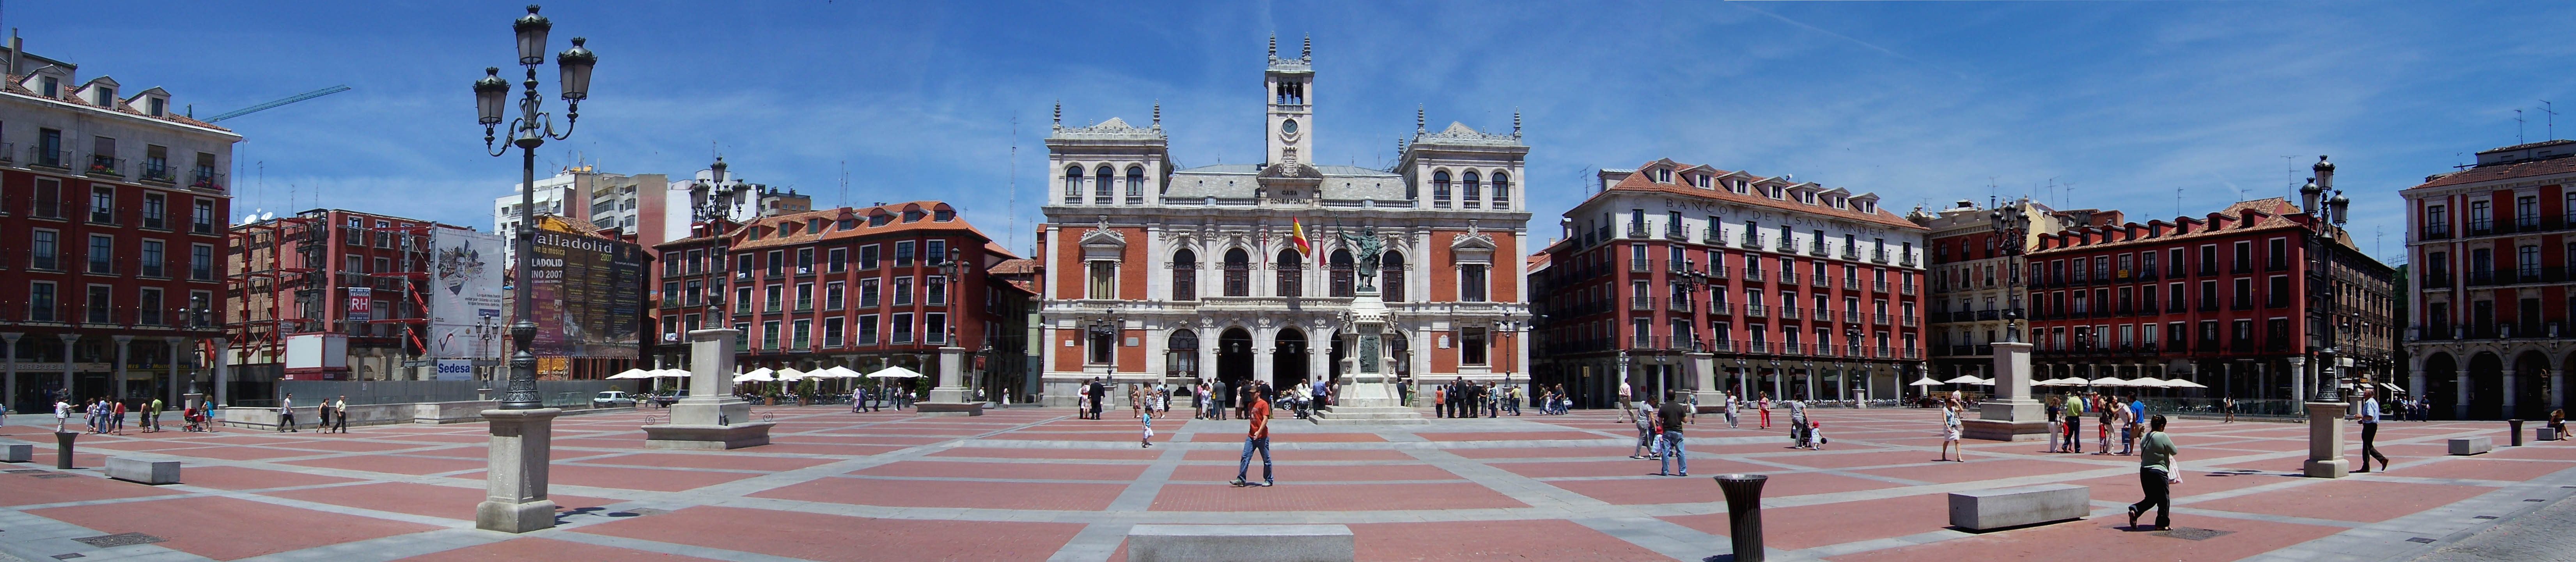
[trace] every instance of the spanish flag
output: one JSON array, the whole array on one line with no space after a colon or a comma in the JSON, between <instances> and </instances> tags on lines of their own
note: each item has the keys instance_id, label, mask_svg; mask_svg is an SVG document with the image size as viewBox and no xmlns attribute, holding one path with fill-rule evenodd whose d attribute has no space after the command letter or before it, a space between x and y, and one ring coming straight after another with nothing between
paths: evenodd
<instances>
[{"instance_id":1,"label":"spanish flag","mask_svg":"<svg viewBox=\"0 0 2576 562\"><path fill-rule=\"evenodd\" d=\"M1293 232L1291 241L1302 256L1311 256L1311 243L1302 225L1301 219L1292 218L1292 228Z\"/></svg>"}]
</instances>

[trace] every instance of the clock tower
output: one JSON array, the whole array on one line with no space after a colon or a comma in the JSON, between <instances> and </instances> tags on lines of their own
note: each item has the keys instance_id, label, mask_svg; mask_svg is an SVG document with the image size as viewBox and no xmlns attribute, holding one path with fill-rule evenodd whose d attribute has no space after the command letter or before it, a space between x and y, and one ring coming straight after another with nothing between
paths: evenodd
<instances>
[{"instance_id":1,"label":"clock tower","mask_svg":"<svg viewBox=\"0 0 2576 562\"><path fill-rule=\"evenodd\" d=\"M1273 35L1270 44L1265 84L1269 97L1265 128L1266 164L1313 163L1310 141L1313 135L1312 108L1308 95L1313 77L1311 62L1311 38L1306 38L1298 56L1294 58L1281 58L1277 52L1276 39Z\"/></svg>"}]
</instances>

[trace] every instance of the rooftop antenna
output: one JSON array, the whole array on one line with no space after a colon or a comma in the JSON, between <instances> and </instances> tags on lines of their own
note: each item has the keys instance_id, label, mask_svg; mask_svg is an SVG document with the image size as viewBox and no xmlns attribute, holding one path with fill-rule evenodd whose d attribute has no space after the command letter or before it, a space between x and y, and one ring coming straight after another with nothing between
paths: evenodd
<instances>
[{"instance_id":1,"label":"rooftop antenna","mask_svg":"<svg viewBox=\"0 0 2576 562\"><path fill-rule=\"evenodd\" d=\"M2544 104L2546 135L2548 139L2555 140L2554 129L2554 120L2555 112L2551 101L2547 100L2538 100Z\"/></svg>"},{"instance_id":2,"label":"rooftop antenna","mask_svg":"<svg viewBox=\"0 0 2576 562\"><path fill-rule=\"evenodd\" d=\"M1016 171L1017 126L1018 120L1015 110L1011 122L1011 142L1009 146L1008 161L1009 170L1006 184L1009 191L1010 212L1008 214L1009 236L1014 237L1019 235L1017 224L1020 212L1017 204ZM1156 121L1159 126L1159 102L1157 102ZM1035 256L1033 244L1029 254Z\"/></svg>"},{"instance_id":3,"label":"rooftop antenna","mask_svg":"<svg viewBox=\"0 0 2576 562\"><path fill-rule=\"evenodd\" d=\"M2518 108L2513 110L2516 114L2515 120L2517 123L2517 144L2525 144L2524 128L2526 121L2524 117L2524 111Z\"/></svg>"},{"instance_id":4,"label":"rooftop antenna","mask_svg":"<svg viewBox=\"0 0 2576 562\"><path fill-rule=\"evenodd\" d=\"M2176 197L2176 207L2175 216L2180 217L2183 213L2183 195L2184 189L2178 185L2175 189Z\"/></svg>"},{"instance_id":5,"label":"rooftop antenna","mask_svg":"<svg viewBox=\"0 0 2576 562\"><path fill-rule=\"evenodd\" d=\"M2281 157L2285 160L2285 182L2284 201L2288 200L2297 186L2293 178L2293 160L2297 155L2286 155Z\"/></svg>"},{"instance_id":6,"label":"rooftop antenna","mask_svg":"<svg viewBox=\"0 0 2576 562\"><path fill-rule=\"evenodd\" d=\"M846 206L849 200L847 195L849 184L849 176L846 165L846 160L841 160L840 165L839 185L840 190L838 203L842 206Z\"/></svg>"}]
</instances>

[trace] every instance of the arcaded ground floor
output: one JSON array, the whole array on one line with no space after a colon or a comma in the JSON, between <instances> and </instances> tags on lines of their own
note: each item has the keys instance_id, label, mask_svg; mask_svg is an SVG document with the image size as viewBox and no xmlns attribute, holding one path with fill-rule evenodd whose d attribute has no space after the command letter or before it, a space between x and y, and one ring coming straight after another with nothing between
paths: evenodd
<instances>
[{"instance_id":1,"label":"arcaded ground floor","mask_svg":"<svg viewBox=\"0 0 2576 562\"><path fill-rule=\"evenodd\" d=\"M76 466L99 467L106 456L181 460L184 484L154 487L106 479L95 469L54 470L48 428L13 415L0 440L41 443L33 463L0 468L0 553L25 559L284 560L1123 560L1124 532L1139 523L1341 523L1354 529L1360 560L1698 560L1729 551L1726 507L1712 476L1736 472L1769 474L1763 515L1774 560L2379 560L2412 558L2565 501L2576 489L2576 446L2562 441L2507 448L2501 422L2390 422L2378 434L2396 469L2333 480L2298 477L2307 429L2286 423L2179 421L2173 429L2186 482L2174 487L2175 525L2209 532L2166 533L2128 528L2120 506L2141 498L2135 457L2046 453L2042 442L1969 442L1965 462L1936 462L1938 413L1922 409L1814 410L1831 444L1821 451L1787 449L1778 411L1769 430L1748 410L1736 430L1710 415L1685 428L1690 477L1658 477L1654 461L1631 460L1635 431L1615 409L1488 419L1438 419L1416 426L1320 427L1285 418L1274 425L1275 488L1232 488L1246 422L1158 420L1152 449L1139 446L1140 423L1120 409L1097 421L1074 419L1067 408L1009 408L969 419L817 407L759 407L778 423L773 445L717 453L646 450L639 431L659 410L560 418L553 450L553 499L563 508L556 528L517 536L473 529L472 513L483 496L484 428L480 425L360 427L351 433L177 432L83 436ZM1981 534L1947 527L1946 492L2056 482L2089 487L2092 511L2087 519ZM2446 456L2443 439L2492 436L2497 451L2473 457Z\"/></svg>"}]
</instances>

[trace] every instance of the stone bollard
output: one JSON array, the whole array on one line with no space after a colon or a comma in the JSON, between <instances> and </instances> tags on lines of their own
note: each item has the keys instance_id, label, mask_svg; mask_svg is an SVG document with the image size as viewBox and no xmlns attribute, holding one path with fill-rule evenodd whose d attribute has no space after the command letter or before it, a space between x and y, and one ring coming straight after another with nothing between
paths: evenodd
<instances>
[{"instance_id":1,"label":"stone bollard","mask_svg":"<svg viewBox=\"0 0 2576 562\"><path fill-rule=\"evenodd\" d=\"M1733 558L1737 562L1759 562L1765 559L1760 512L1761 490L1768 476L1752 474L1727 474L1714 477L1724 493L1728 509Z\"/></svg>"},{"instance_id":2,"label":"stone bollard","mask_svg":"<svg viewBox=\"0 0 2576 562\"><path fill-rule=\"evenodd\" d=\"M77 432L55 432L58 441L57 458L57 469L69 470L74 468L75 447L74 442L81 434Z\"/></svg>"},{"instance_id":3,"label":"stone bollard","mask_svg":"<svg viewBox=\"0 0 2576 562\"><path fill-rule=\"evenodd\" d=\"M2518 447L2524 445L2523 428L2524 420L2518 419L2509 419L2508 422L2510 426L2510 434L2509 445Z\"/></svg>"}]
</instances>

